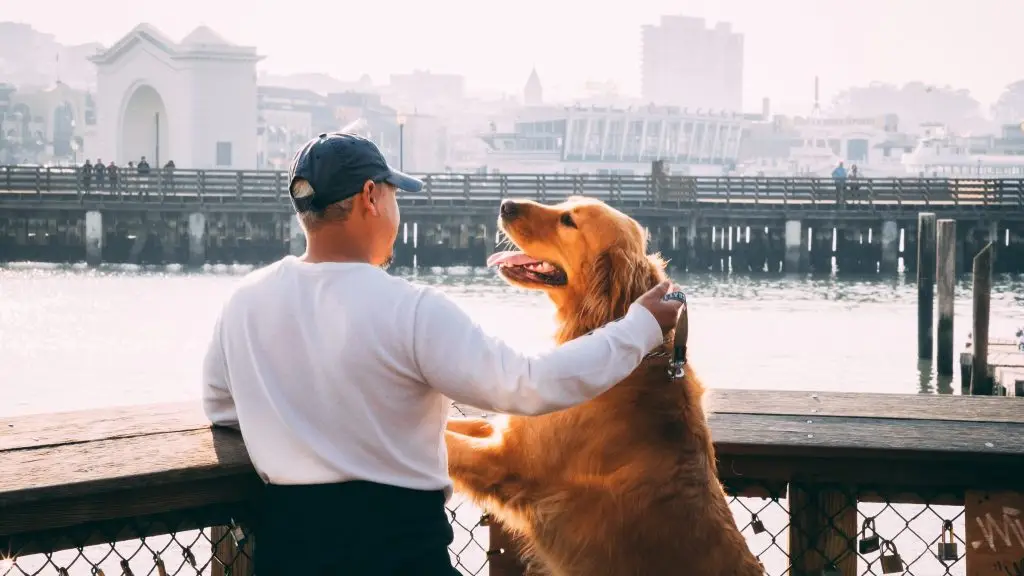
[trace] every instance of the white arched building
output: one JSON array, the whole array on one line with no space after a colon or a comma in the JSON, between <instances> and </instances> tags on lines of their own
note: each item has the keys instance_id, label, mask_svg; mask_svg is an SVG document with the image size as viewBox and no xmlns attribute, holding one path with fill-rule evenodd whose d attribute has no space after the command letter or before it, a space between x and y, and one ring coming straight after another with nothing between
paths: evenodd
<instances>
[{"instance_id":1,"label":"white arched building","mask_svg":"<svg viewBox=\"0 0 1024 576\"><path fill-rule=\"evenodd\" d=\"M121 166L145 156L153 168L172 160L178 168L205 169L254 169L257 165L257 85L256 64L261 58L254 48L233 45L205 26L197 28L177 44L149 24L141 24L113 46L91 58L97 67L97 129L98 146L93 148L102 159L114 159Z\"/></svg>"}]
</instances>

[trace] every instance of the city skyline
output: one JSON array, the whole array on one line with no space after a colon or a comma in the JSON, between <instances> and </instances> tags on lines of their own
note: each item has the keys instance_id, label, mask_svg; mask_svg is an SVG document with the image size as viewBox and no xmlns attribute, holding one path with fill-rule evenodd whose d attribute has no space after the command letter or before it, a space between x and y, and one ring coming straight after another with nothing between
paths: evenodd
<instances>
[{"instance_id":1,"label":"city skyline","mask_svg":"<svg viewBox=\"0 0 1024 576\"><path fill-rule=\"evenodd\" d=\"M567 101L580 96L585 82L613 80L627 97L640 94L640 26L656 23L661 15L682 15L705 18L710 27L723 20L744 36L744 110L757 111L764 96L772 100L773 109L785 113L808 113L812 106L814 76L820 77L823 104L844 88L876 81L900 84L910 81L968 89L987 108L1009 83L1024 77L1024 64L1013 56L1014 23L1024 16L1024 5L1010 0L984 0L969 12L954 5L905 0L899 3L865 0L854 11L835 1L781 0L769 3L747 0L721 2L645 0L633 3L630 13L593 12L577 1L554 4L525 0L513 7L483 6L461 0L440 0L429 5L407 2L353 6L344 16L309 19L306 12L273 11L253 12L240 19L236 9L189 0L168 4L140 5L119 0L99 0L83 5L42 1L5 6L5 19L24 22L66 44L99 42L109 47L140 22L148 22L178 40L198 25L207 25L233 43L255 46L265 58L259 69L273 74L320 73L351 81L366 73L379 85L392 74L420 70L464 75L469 92L519 94L534 65L544 85L545 99ZM338 33L337 21L349 23ZM351 46L365 47L353 56Z\"/></svg>"}]
</instances>

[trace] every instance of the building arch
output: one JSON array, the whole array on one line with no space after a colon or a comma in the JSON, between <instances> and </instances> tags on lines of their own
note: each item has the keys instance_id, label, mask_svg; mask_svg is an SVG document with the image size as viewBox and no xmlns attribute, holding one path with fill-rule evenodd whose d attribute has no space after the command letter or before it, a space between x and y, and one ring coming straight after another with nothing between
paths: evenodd
<instances>
[{"instance_id":1,"label":"building arch","mask_svg":"<svg viewBox=\"0 0 1024 576\"><path fill-rule=\"evenodd\" d=\"M170 141L170 119L167 101L156 87L146 81L138 81L125 91L125 97L120 108L117 131L119 144L116 161L123 165L130 161L137 163L144 156L152 167L158 167L169 159Z\"/></svg>"}]
</instances>

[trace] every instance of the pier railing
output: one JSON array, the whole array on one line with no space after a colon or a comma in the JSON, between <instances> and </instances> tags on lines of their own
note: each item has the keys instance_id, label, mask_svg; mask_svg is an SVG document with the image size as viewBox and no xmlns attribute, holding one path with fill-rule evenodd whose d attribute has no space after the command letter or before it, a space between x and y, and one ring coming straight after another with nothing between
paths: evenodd
<instances>
[{"instance_id":1,"label":"pier railing","mask_svg":"<svg viewBox=\"0 0 1024 576\"><path fill-rule=\"evenodd\" d=\"M399 197L403 205L421 207L484 206L490 209L502 198L529 198L544 202L557 201L572 195L593 196L621 206L667 207L697 204L748 204L813 208L818 206L841 205L854 208L916 206L949 206L1006 208L1024 210L1024 179L865 178L845 181L841 186L830 178L631 176L584 174L447 174L419 174L426 184L424 193ZM287 173L278 171L156 170L144 175L124 169L115 179L86 177L80 170L68 167L1 166L0 171L0 202L46 203L52 205L148 203L200 206L204 204L235 205L272 210L288 208Z\"/></svg>"},{"instance_id":2,"label":"pier railing","mask_svg":"<svg viewBox=\"0 0 1024 576\"><path fill-rule=\"evenodd\" d=\"M1024 400L1013 398L721 390L712 392L710 422L715 439L720 475L731 496L731 508L749 545L771 575L947 574L1020 575L1024 561L1024 534L1019 513L1024 507ZM237 432L209 428L196 404L135 407L0 419L0 575L253 574L252 554L260 539L252 502L261 487ZM515 544L479 511L457 497L449 504L456 535L450 552L462 574L522 575ZM700 526L677 526L681 540ZM390 520L372 517L367 525Z\"/></svg>"}]
</instances>

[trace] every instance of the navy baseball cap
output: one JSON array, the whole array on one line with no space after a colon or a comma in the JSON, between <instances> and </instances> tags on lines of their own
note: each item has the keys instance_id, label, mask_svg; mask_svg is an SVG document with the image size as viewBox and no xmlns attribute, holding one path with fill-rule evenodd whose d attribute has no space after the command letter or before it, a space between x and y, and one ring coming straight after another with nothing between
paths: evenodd
<instances>
[{"instance_id":1,"label":"navy baseball cap","mask_svg":"<svg viewBox=\"0 0 1024 576\"><path fill-rule=\"evenodd\" d=\"M424 187L422 181L390 167L378 147L368 139L352 134L335 132L322 134L306 143L296 154L291 165L289 181L290 198L296 211L322 210L328 206L356 195L362 191L366 181L386 182L403 191L418 192ZM311 186L314 194L301 198L296 198L291 190L297 179L305 179Z\"/></svg>"}]
</instances>

